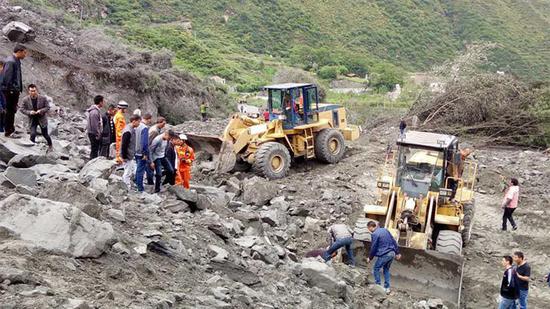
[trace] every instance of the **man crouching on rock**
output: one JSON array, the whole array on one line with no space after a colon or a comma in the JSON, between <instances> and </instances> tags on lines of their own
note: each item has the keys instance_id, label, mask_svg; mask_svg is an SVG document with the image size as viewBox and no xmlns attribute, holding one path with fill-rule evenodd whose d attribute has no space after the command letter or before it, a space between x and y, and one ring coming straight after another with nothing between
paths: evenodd
<instances>
[{"instance_id":1,"label":"man crouching on rock","mask_svg":"<svg viewBox=\"0 0 550 309\"><path fill-rule=\"evenodd\" d=\"M380 270L383 269L384 279L384 288L386 293L390 294L390 268L394 258L398 260L400 259L399 248L397 243L391 234L387 229L378 227L375 221L370 221L367 225L368 230L371 232L371 247L369 257L366 262L369 263L376 255L377 259L373 268L373 273L376 285L381 285Z\"/></svg>"},{"instance_id":2,"label":"man crouching on rock","mask_svg":"<svg viewBox=\"0 0 550 309\"><path fill-rule=\"evenodd\" d=\"M335 224L330 226L327 232L328 234L328 240L330 247L324 252L322 256L325 262L329 262L332 258L334 253L341 248L345 246L347 257L348 255L349 263L353 268L355 266L355 262L354 257L352 246L353 242L353 232L347 225L343 224Z\"/></svg>"}]
</instances>

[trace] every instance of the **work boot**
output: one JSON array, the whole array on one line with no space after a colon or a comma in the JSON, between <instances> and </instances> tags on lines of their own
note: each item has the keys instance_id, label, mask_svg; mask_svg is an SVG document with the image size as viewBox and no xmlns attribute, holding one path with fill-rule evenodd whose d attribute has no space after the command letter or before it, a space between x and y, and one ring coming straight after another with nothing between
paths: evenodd
<instances>
[{"instance_id":1,"label":"work boot","mask_svg":"<svg viewBox=\"0 0 550 309\"><path fill-rule=\"evenodd\" d=\"M385 288L384 290L387 295L389 295L391 292L390 288Z\"/></svg>"}]
</instances>

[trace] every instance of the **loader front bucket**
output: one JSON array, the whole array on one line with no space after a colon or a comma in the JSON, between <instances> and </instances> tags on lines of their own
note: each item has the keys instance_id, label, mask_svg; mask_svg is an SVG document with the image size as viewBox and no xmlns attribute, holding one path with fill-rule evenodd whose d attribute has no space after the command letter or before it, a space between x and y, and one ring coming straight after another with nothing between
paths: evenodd
<instances>
[{"instance_id":1,"label":"loader front bucket","mask_svg":"<svg viewBox=\"0 0 550 309\"><path fill-rule=\"evenodd\" d=\"M464 258L460 256L445 254L430 250L420 250L401 247L400 250L402 257L399 261L394 260L391 266L391 286L401 290L409 291L417 295L421 295L427 298L441 298L449 308L460 308L460 303L461 295ZM370 242L356 242L354 253L356 257L358 267L367 268L369 274L372 279L368 281L374 282L372 275L372 269L376 260L370 263L370 265L366 263L370 248Z\"/></svg>"},{"instance_id":2,"label":"loader front bucket","mask_svg":"<svg viewBox=\"0 0 550 309\"><path fill-rule=\"evenodd\" d=\"M236 161L236 156L233 150L233 144L228 141L224 141L221 137L217 136L206 135L186 134L188 138L188 143L196 152L201 151L208 153L212 156L214 162L216 162L216 171L224 173L229 172L235 167Z\"/></svg>"}]
</instances>

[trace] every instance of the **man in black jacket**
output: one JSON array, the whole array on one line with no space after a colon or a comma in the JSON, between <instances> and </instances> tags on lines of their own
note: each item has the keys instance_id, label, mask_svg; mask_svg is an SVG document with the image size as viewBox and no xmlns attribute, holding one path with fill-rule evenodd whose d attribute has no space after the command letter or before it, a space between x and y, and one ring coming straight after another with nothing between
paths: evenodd
<instances>
[{"instance_id":1,"label":"man in black jacket","mask_svg":"<svg viewBox=\"0 0 550 309\"><path fill-rule=\"evenodd\" d=\"M90 160L91 160L99 156L99 154L102 142L103 123L102 119L101 110L104 104L104 97L98 94L94 99L94 104L89 108L87 110L88 115L87 120L87 126L86 130L89 138L91 147L90 156Z\"/></svg>"},{"instance_id":2,"label":"man in black jacket","mask_svg":"<svg viewBox=\"0 0 550 309\"><path fill-rule=\"evenodd\" d=\"M0 91L3 93L6 104L5 121L5 136L8 137L15 132L15 128L14 123L15 119L15 115L17 111L19 98L23 90L22 74L21 67L21 60L27 56L27 51L25 46L19 44L15 46L13 55L9 56L4 60L4 64L1 76L0 87Z\"/></svg>"},{"instance_id":3,"label":"man in black jacket","mask_svg":"<svg viewBox=\"0 0 550 309\"><path fill-rule=\"evenodd\" d=\"M513 262L513 258L510 256L504 256L502 260L502 265L505 269L502 279L500 289L500 300L498 309L516 309L516 302L519 296L518 281L516 273L512 266Z\"/></svg>"},{"instance_id":4,"label":"man in black jacket","mask_svg":"<svg viewBox=\"0 0 550 309\"><path fill-rule=\"evenodd\" d=\"M108 158L110 157L110 145L115 143L115 136L114 123L113 118L117 110L115 105L110 104L106 112L103 114L102 119L103 128L102 132L102 136L100 152L100 156Z\"/></svg>"},{"instance_id":5,"label":"man in black jacket","mask_svg":"<svg viewBox=\"0 0 550 309\"><path fill-rule=\"evenodd\" d=\"M51 151L52 147L52 141L48 132L48 119L47 114L50 108L49 102L45 96L39 95L39 93L36 85L30 84L28 87L28 91L29 95L22 100L22 105L21 112L29 117L30 127L30 140L35 143L37 132L37 127L40 126L42 135L48 143L48 151Z\"/></svg>"}]
</instances>

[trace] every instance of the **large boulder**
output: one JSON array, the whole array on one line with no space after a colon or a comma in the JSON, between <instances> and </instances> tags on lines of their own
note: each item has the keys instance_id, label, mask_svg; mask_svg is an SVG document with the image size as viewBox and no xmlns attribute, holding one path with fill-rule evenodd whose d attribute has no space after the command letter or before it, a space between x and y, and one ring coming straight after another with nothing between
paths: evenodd
<instances>
[{"instance_id":1,"label":"large boulder","mask_svg":"<svg viewBox=\"0 0 550 309\"><path fill-rule=\"evenodd\" d=\"M243 203L248 204L252 204L260 206L267 204L270 200L277 196L278 188L276 184L269 181L263 178L255 176L251 178L245 179L242 183L242 199Z\"/></svg>"},{"instance_id":2,"label":"large boulder","mask_svg":"<svg viewBox=\"0 0 550 309\"><path fill-rule=\"evenodd\" d=\"M311 287L312 286L317 287L323 290L328 294L345 300L349 299L348 290L345 281L339 279L334 269L326 264L313 258L307 258L302 261L300 268L305 279Z\"/></svg>"},{"instance_id":3,"label":"large boulder","mask_svg":"<svg viewBox=\"0 0 550 309\"><path fill-rule=\"evenodd\" d=\"M97 220L85 214L81 210L66 203L57 202L18 194L13 194L0 203L0 227L9 230L28 246L39 248L55 253L65 254L77 258L95 258L100 256L113 241L115 237L112 226L108 223Z\"/></svg>"},{"instance_id":4,"label":"large boulder","mask_svg":"<svg viewBox=\"0 0 550 309\"><path fill-rule=\"evenodd\" d=\"M21 22L16 21L12 21L6 25L2 28L3 33L10 41L15 42L23 43L33 41L36 37L34 30L29 26Z\"/></svg>"},{"instance_id":5,"label":"large boulder","mask_svg":"<svg viewBox=\"0 0 550 309\"><path fill-rule=\"evenodd\" d=\"M16 186L19 185L24 185L30 187L37 186L38 175L34 170L26 168L17 168L10 166L4 173L4 175L10 182Z\"/></svg>"},{"instance_id":6,"label":"large boulder","mask_svg":"<svg viewBox=\"0 0 550 309\"><path fill-rule=\"evenodd\" d=\"M12 158L19 154L20 155L35 155L39 156L41 154L38 148L34 147L34 144L28 141L6 138L2 135L0 138L0 160L5 162L9 162Z\"/></svg>"},{"instance_id":7,"label":"large boulder","mask_svg":"<svg viewBox=\"0 0 550 309\"><path fill-rule=\"evenodd\" d=\"M80 183L72 181L57 182L53 181L49 181L43 184L39 197L59 202L69 203L77 207L88 215L99 220L101 214L103 211L96 198L97 195Z\"/></svg>"},{"instance_id":8,"label":"large boulder","mask_svg":"<svg viewBox=\"0 0 550 309\"><path fill-rule=\"evenodd\" d=\"M35 154L18 154L12 158L8 163L9 166L20 168L29 168L36 165L41 164L55 164L55 159L51 157L45 155Z\"/></svg>"},{"instance_id":9,"label":"large boulder","mask_svg":"<svg viewBox=\"0 0 550 309\"><path fill-rule=\"evenodd\" d=\"M98 157L88 162L81 170L79 174L80 181L83 183L88 183L96 178L108 179L114 170L116 166L116 162L113 160L108 160L103 157Z\"/></svg>"}]
</instances>

